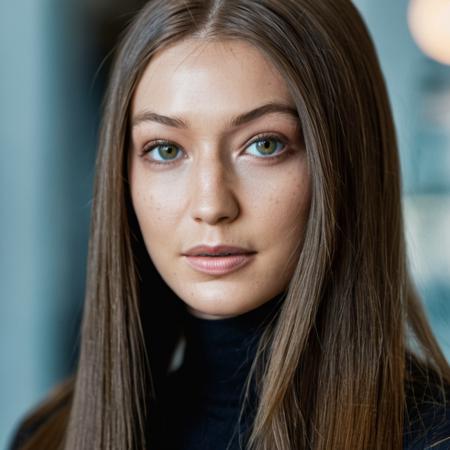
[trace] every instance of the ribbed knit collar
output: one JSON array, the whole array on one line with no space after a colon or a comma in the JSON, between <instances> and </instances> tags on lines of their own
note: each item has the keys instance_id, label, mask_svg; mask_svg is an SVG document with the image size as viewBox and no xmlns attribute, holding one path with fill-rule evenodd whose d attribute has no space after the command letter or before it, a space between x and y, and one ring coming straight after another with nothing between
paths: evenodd
<instances>
[{"instance_id":1,"label":"ribbed knit collar","mask_svg":"<svg viewBox=\"0 0 450 450\"><path fill-rule=\"evenodd\" d=\"M229 318L213 320L196 317L186 311L185 320L185 335L186 343L184 359L182 369L192 384L191 389L196 392L197 399L202 399L207 403L226 403L233 406L239 401L245 381L249 373L256 351L259 340L264 330L279 310L284 298L284 294L279 294L264 304L246 313Z\"/></svg>"}]
</instances>

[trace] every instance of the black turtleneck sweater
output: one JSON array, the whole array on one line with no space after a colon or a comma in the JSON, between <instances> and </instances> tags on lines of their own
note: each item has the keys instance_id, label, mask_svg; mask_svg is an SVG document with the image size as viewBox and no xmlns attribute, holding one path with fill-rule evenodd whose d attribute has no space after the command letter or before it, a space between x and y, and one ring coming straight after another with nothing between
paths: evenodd
<instances>
[{"instance_id":1,"label":"black turtleneck sweater","mask_svg":"<svg viewBox=\"0 0 450 450\"><path fill-rule=\"evenodd\" d=\"M253 420L256 396L254 382L251 389L250 403L238 424L244 385L254 358L259 338L271 319L275 318L282 302L280 295L252 311L232 318L216 320L201 319L186 313L184 326L186 343L184 358L181 367L169 375L157 409L161 415L155 417L157 435L151 435L152 444L149 448L157 450L237 450L245 449L248 432ZM446 386L445 393L433 382L425 368L421 368L414 359L407 357L407 371L412 380L405 383L408 405L405 414L404 450L422 450L433 445L433 450L450 450L450 386ZM19 450L63 404L58 404L56 408L34 421L25 420L17 431L11 443L10 450Z\"/></svg>"},{"instance_id":2,"label":"black turtleneck sweater","mask_svg":"<svg viewBox=\"0 0 450 450\"><path fill-rule=\"evenodd\" d=\"M244 413L239 423L239 419L245 387L245 383L255 356L258 343L263 331L278 312L284 297L280 294L264 304L246 313L230 318L214 320L199 318L186 312L184 329L185 347L183 362L180 368L170 374L161 403L162 411L158 449L177 450L233 450L244 449L256 404L256 395L255 384L251 383L250 402L245 404Z\"/></svg>"}]
</instances>

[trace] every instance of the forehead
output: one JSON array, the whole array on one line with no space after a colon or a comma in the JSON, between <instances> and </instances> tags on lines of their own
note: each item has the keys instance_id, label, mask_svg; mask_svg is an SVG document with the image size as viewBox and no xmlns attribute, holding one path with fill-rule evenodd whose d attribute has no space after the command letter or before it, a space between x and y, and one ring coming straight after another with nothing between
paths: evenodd
<instances>
[{"instance_id":1,"label":"forehead","mask_svg":"<svg viewBox=\"0 0 450 450\"><path fill-rule=\"evenodd\" d=\"M287 85L276 67L257 48L246 42L237 40L217 41L208 41L196 39L189 39L174 44L161 50L155 54L146 68L138 84L133 97L132 110L134 112L149 108L182 111L186 109L200 113L203 106L209 110L216 108L226 111L234 112L269 101L282 101L293 104Z\"/></svg>"}]
</instances>

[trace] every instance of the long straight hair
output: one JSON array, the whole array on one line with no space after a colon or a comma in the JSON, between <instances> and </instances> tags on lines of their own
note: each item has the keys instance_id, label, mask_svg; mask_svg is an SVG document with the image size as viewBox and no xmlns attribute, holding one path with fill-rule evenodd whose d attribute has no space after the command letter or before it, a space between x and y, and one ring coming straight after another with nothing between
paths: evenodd
<instances>
[{"instance_id":1,"label":"long straight hair","mask_svg":"<svg viewBox=\"0 0 450 450\"><path fill-rule=\"evenodd\" d=\"M88 277L79 362L73 383L66 389L65 420L40 432L54 438L53 446L70 450L151 449L152 418L158 406L159 383L163 380L181 330L176 318L181 306L160 279L150 261L130 201L127 167L130 101L143 72L156 52L187 37L202 40L242 40L255 46L275 65L286 81L301 120L312 181L311 205L302 250L277 320L265 331L251 372L258 375L259 402L247 448L257 450L304 450L308 449L401 450L405 404L405 356L414 353L443 379L450 380L449 367L433 336L408 273L401 206L401 180L396 138L388 97L374 47L362 19L349 0L153 0L147 3L126 31L117 52L105 102L98 157L89 251ZM414 350L409 344L409 335L415 336Z\"/></svg>"}]
</instances>

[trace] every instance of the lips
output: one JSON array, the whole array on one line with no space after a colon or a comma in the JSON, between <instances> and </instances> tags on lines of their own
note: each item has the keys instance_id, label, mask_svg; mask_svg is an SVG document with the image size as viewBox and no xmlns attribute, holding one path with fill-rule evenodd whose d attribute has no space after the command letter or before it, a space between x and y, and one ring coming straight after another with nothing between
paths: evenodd
<instances>
[{"instance_id":1,"label":"lips","mask_svg":"<svg viewBox=\"0 0 450 450\"><path fill-rule=\"evenodd\" d=\"M182 255L187 256L211 256L216 257L220 256L241 255L254 254L255 252L248 249L239 247L223 245L213 246L200 245L192 248Z\"/></svg>"},{"instance_id":2,"label":"lips","mask_svg":"<svg viewBox=\"0 0 450 450\"><path fill-rule=\"evenodd\" d=\"M244 248L224 245L214 246L215 247L201 245L192 248L183 255L190 267L197 271L211 275L224 275L235 271L245 266L253 260L256 252Z\"/></svg>"}]
</instances>

